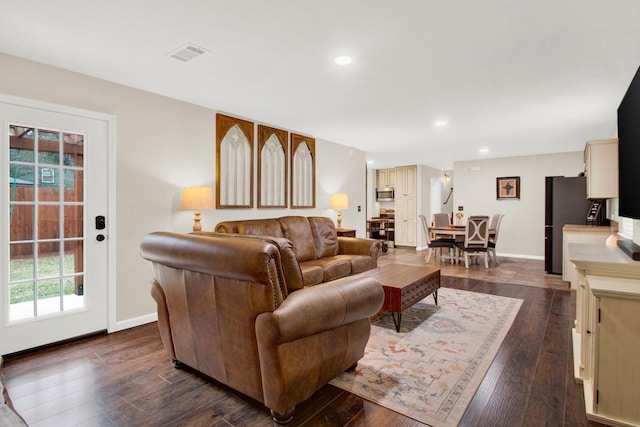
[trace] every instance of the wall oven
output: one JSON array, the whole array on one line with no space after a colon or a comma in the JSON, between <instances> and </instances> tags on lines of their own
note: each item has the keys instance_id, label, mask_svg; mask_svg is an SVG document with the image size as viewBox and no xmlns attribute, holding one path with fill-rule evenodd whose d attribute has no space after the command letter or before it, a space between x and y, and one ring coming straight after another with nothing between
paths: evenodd
<instances>
[{"instance_id":1,"label":"wall oven","mask_svg":"<svg viewBox=\"0 0 640 427\"><path fill-rule=\"evenodd\" d=\"M392 187L383 187L385 188L380 188L376 189L376 201L381 202L390 202L394 201L394 188Z\"/></svg>"}]
</instances>

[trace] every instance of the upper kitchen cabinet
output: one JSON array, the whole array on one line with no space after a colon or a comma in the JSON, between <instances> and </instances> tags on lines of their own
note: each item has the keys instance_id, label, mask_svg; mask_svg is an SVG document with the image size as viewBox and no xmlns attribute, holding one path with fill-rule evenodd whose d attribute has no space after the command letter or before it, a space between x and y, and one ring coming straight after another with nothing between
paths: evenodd
<instances>
[{"instance_id":1,"label":"upper kitchen cabinet","mask_svg":"<svg viewBox=\"0 0 640 427\"><path fill-rule=\"evenodd\" d=\"M396 167L395 170L396 181L395 192L396 197L411 197L415 198L417 195L417 168L414 164L413 166L408 166Z\"/></svg>"},{"instance_id":2,"label":"upper kitchen cabinet","mask_svg":"<svg viewBox=\"0 0 640 427\"><path fill-rule=\"evenodd\" d=\"M607 139L605 140L596 140L587 142L584 153L585 168L585 172L587 179L587 198L592 199L601 199L614 198L618 197L618 139Z\"/></svg>"},{"instance_id":3,"label":"upper kitchen cabinet","mask_svg":"<svg viewBox=\"0 0 640 427\"><path fill-rule=\"evenodd\" d=\"M381 169L377 170L377 188L386 188L395 186L395 168L389 169Z\"/></svg>"}]
</instances>

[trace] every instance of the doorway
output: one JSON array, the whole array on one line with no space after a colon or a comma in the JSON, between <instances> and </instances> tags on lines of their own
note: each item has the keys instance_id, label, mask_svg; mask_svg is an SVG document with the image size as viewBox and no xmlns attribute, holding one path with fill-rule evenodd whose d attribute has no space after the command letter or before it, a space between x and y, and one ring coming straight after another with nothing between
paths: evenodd
<instances>
[{"instance_id":1,"label":"doorway","mask_svg":"<svg viewBox=\"0 0 640 427\"><path fill-rule=\"evenodd\" d=\"M438 213L442 212L442 178L436 178L432 177L430 182L431 186L430 214L430 218L434 213Z\"/></svg>"},{"instance_id":2,"label":"doorway","mask_svg":"<svg viewBox=\"0 0 640 427\"><path fill-rule=\"evenodd\" d=\"M6 184L2 190L3 207L1 214L3 229L1 253L3 266L0 306L2 321L0 332L0 354L9 354L108 329L108 307L112 262L111 250L114 230L108 227L111 208L109 178L113 123L113 117L89 112L7 97L0 97L0 117L2 121L2 170Z\"/></svg>"}]
</instances>

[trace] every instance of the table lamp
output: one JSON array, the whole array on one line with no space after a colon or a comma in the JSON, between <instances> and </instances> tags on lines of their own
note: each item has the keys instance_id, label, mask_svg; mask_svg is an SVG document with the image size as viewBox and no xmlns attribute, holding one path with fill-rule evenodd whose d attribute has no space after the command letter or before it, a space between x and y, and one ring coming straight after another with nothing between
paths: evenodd
<instances>
[{"instance_id":1,"label":"table lamp","mask_svg":"<svg viewBox=\"0 0 640 427\"><path fill-rule=\"evenodd\" d=\"M200 222L200 209L212 209L213 207L212 191L210 187L185 187L183 189L181 210L195 210L194 217L193 231L195 232L203 230Z\"/></svg>"},{"instance_id":2,"label":"table lamp","mask_svg":"<svg viewBox=\"0 0 640 427\"><path fill-rule=\"evenodd\" d=\"M341 225L342 217L341 209L348 209L348 194L332 194L330 197L330 209L337 209L337 231L342 229Z\"/></svg>"}]
</instances>

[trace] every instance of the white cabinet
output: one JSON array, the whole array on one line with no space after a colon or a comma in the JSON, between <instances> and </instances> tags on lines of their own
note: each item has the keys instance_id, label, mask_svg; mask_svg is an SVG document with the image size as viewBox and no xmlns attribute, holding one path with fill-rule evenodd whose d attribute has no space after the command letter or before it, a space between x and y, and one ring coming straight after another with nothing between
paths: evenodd
<instances>
[{"instance_id":1,"label":"white cabinet","mask_svg":"<svg viewBox=\"0 0 640 427\"><path fill-rule=\"evenodd\" d=\"M640 357L640 262L633 260L616 247L571 243L569 247L569 259L575 265L577 295L575 328L573 332L574 368L576 380L583 383L586 414L589 419L612 426L640 426Z\"/></svg>"},{"instance_id":2,"label":"white cabinet","mask_svg":"<svg viewBox=\"0 0 640 427\"><path fill-rule=\"evenodd\" d=\"M575 269L569 260L568 255L568 247L570 243L582 243L604 245L608 237L613 233L617 232L617 227L613 229L611 227L601 226L573 225L565 225L563 228L563 259L562 280L573 284L577 283Z\"/></svg>"},{"instance_id":3,"label":"white cabinet","mask_svg":"<svg viewBox=\"0 0 640 427\"><path fill-rule=\"evenodd\" d=\"M381 169L377 170L377 188L395 187L395 169L391 168L392 169Z\"/></svg>"},{"instance_id":4,"label":"white cabinet","mask_svg":"<svg viewBox=\"0 0 640 427\"><path fill-rule=\"evenodd\" d=\"M593 367L590 387L592 391L591 402L585 402L586 406L593 409L594 419L611 425L613 420L625 422L619 425L640 425L640 357L640 284L640 280L621 279L592 276L587 276L587 281L593 302L594 312L592 318L592 353Z\"/></svg>"},{"instance_id":5,"label":"white cabinet","mask_svg":"<svg viewBox=\"0 0 640 427\"><path fill-rule=\"evenodd\" d=\"M395 245L406 246L416 246L417 231L416 226L416 199L406 198L395 198L395 221L394 225L395 229Z\"/></svg>"},{"instance_id":6,"label":"white cabinet","mask_svg":"<svg viewBox=\"0 0 640 427\"><path fill-rule=\"evenodd\" d=\"M596 140L587 142L584 153L585 168L585 172L587 179L587 197L590 199L599 199L614 198L618 197L618 139L607 139L605 140Z\"/></svg>"},{"instance_id":7,"label":"white cabinet","mask_svg":"<svg viewBox=\"0 0 640 427\"><path fill-rule=\"evenodd\" d=\"M417 166L412 166L395 167L395 244L402 246L416 246L417 242Z\"/></svg>"},{"instance_id":8,"label":"white cabinet","mask_svg":"<svg viewBox=\"0 0 640 427\"><path fill-rule=\"evenodd\" d=\"M395 168L395 179L396 183L395 192L395 197L411 197L415 198L417 195L417 166L404 166Z\"/></svg>"}]
</instances>

